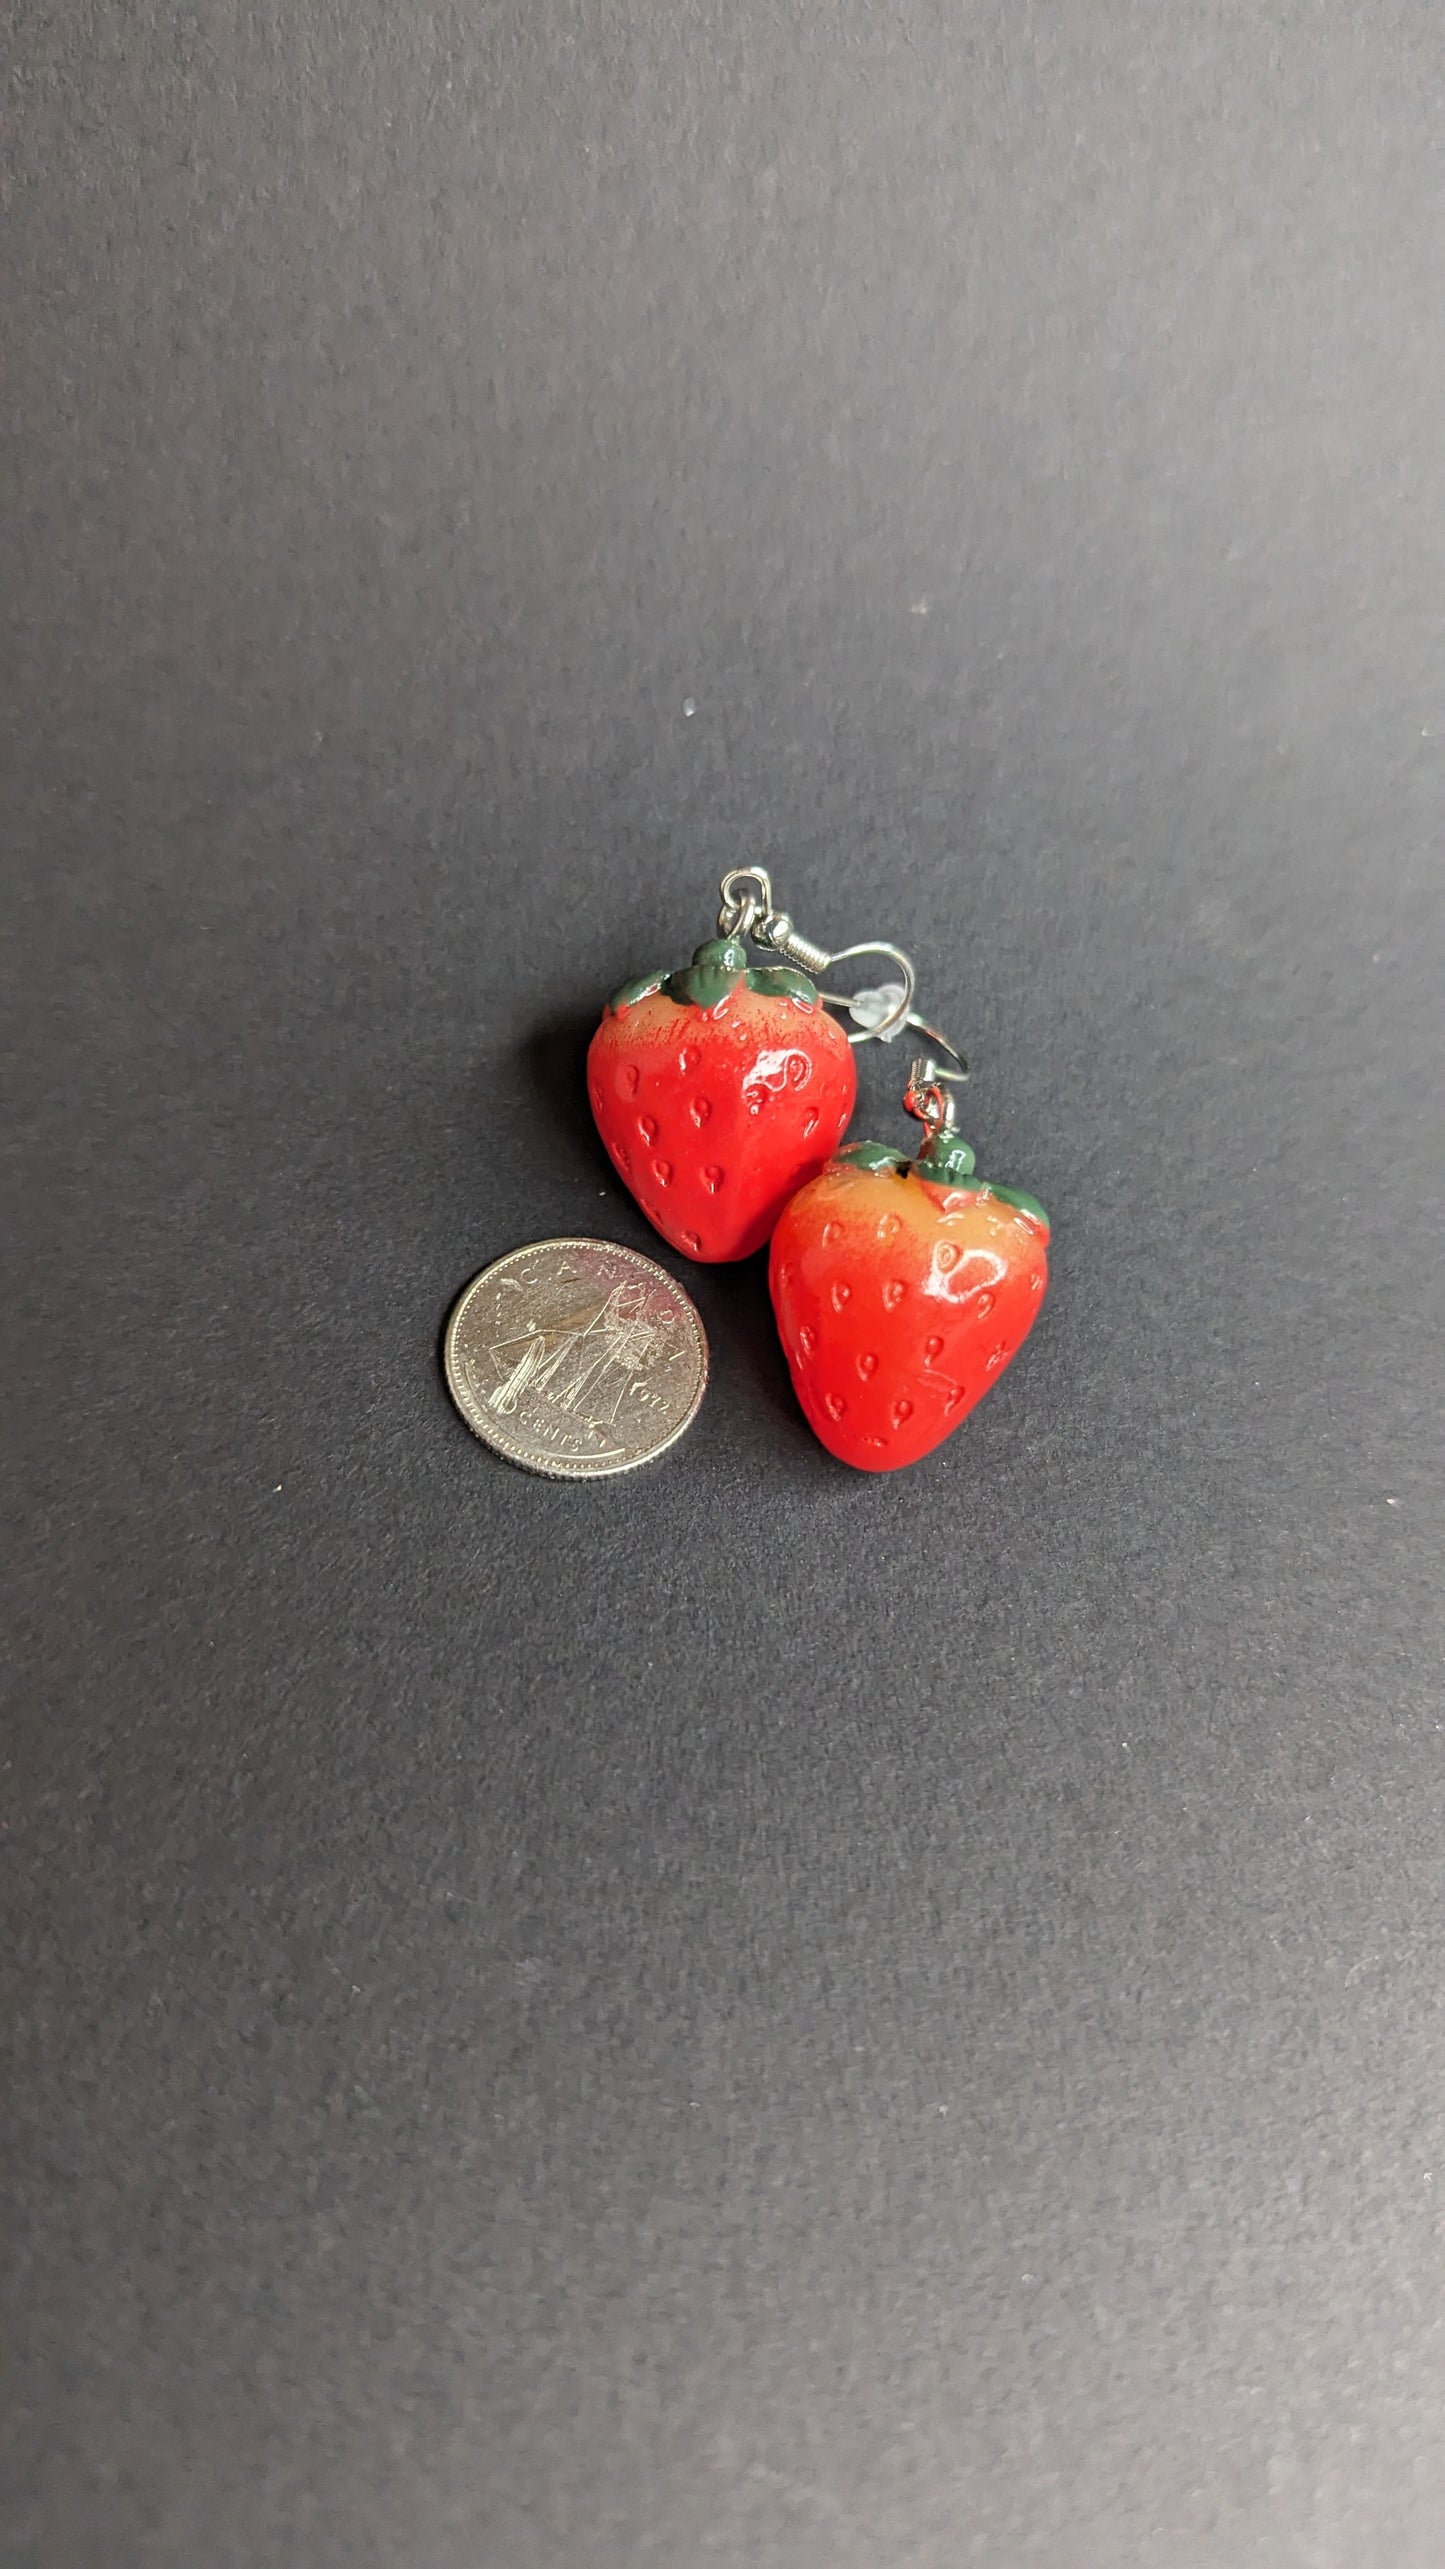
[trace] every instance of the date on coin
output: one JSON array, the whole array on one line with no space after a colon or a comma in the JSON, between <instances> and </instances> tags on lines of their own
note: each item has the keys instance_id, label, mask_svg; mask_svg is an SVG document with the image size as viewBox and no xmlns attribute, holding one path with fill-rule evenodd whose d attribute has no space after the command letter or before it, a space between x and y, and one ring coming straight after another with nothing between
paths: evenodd
<instances>
[{"instance_id":1,"label":"date on coin","mask_svg":"<svg viewBox=\"0 0 1445 2569\"><path fill-rule=\"evenodd\" d=\"M501 1258L471 1281L453 1309L445 1334L443 1364L452 1398L474 1433L509 1459L543 1475L571 1478L601 1477L635 1468L665 1451L689 1426L702 1400L708 1369L707 1341L699 1314L687 1293L654 1261L620 1245L586 1237L532 1243Z\"/></svg>"}]
</instances>

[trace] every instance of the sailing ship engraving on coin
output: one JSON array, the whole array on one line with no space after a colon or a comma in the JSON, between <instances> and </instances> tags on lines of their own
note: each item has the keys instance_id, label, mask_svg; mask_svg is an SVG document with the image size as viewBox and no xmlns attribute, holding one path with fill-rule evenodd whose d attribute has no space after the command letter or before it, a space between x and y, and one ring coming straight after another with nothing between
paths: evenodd
<instances>
[{"instance_id":1,"label":"sailing ship engraving on coin","mask_svg":"<svg viewBox=\"0 0 1445 2569\"><path fill-rule=\"evenodd\" d=\"M583 1238L534 1242L496 1261L467 1286L452 1312L444 1343L444 1369L453 1398L472 1431L504 1455L538 1473L563 1477L599 1477L634 1468L664 1451L689 1425L700 1403L707 1379L707 1343L698 1313L684 1290L655 1262L615 1243Z\"/></svg>"}]
</instances>

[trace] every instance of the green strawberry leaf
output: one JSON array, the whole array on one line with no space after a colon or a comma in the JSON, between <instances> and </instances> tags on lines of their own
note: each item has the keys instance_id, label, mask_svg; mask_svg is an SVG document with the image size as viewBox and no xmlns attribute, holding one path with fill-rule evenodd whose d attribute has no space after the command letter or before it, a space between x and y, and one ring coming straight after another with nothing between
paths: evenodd
<instances>
[{"instance_id":1,"label":"green strawberry leaf","mask_svg":"<svg viewBox=\"0 0 1445 2569\"><path fill-rule=\"evenodd\" d=\"M951 1130L940 1130L930 1135L921 1148L916 1163L917 1173L933 1184L956 1188L972 1176L976 1165L975 1153L969 1144Z\"/></svg>"},{"instance_id":2,"label":"green strawberry leaf","mask_svg":"<svg viewBox=\"0 0 1445 2569\"><path fill-rule=\"evenodd\" d=\"M907 1154L900 1149L865 1140L844 1145L833 1155L836 1159L848 1165L871 1171L906 1170L910 1165Z\"/></svg>"},{"instance_id":3,"label":"green strawberry leaf","mask_svg":"<svg viewBox=\"0 0 1445 2569\"><path fill-rule=\"evenodd\" d=\"M806 974L790 966L777 966L755 967L748 970L746 977L749 989L763 995L795 998L816 1006L818 997L816 986Z\"/></svg>"},{"instance_id":4,"label":"green strawberry leaf","mask_svg":"<svg viewBox=\"0 0 1445 2569\"><path fill-rule=\"evenodd\" d=\"M970 1146L954 1133L940 1133L927 1140L915 1160L900 1149L867 1140L845 1144L833 1155L839 1163L869 1171L913 1173L931 1184L954 1191L991 1196L1022 1211L1049 1231L1049 1217L1036 1198L1022 1190L975 1177L975 1156Z\"/></svg>"},{"instance_id":5,"label":"green strawberry leaf","mask_svg":"<svg viewBox=\"0 0 1445 2569\"><path fill-rule=\"evenodd\" d=\"M668 974L655 973L630 980L613 993L606 1006L615 1015L660 992L676 1004L712 1009L729 997L740 981L759 995L796 998L816 1006L819 994L809 977L788 966L749 967L745 948L739 939L720 937L705 942L696 950L691 965Z\"/></svg>"},{"instance_id":6,"label":"green strawberry leaf","mask_svg":"<svg viewBox=\"0 0 1445 2569\"><path fill-rule=\"evenodd\" d=\"M622 985L611 994L606 1004L609 1013L619 1014L660 990L667 977L662 973L658 972L632 979Z\"/></svg>"},{"instance_id":7,"label":"green strawberry leaf","mask_svg":"<svg viewBox=\"0 0 1445 2569\"><path fill-rule=\"evenodd\" d=\"M1047 1213L1039 1201L1027 1192L1007 1186L990 1182L986 1187L986 1192L1021 1210L1038 1222L1048 1231L1051 1227Z\"/></svg>"},{"instance_id":8,"label":"green strawberry leaf","mask_svg":"<svg viewBox=\"0 0 1445 2569\"><path fill-rule=\"evenodd\" d=\"M746 950L738 939L719 937L702 944L696 951L691 965L668 976L663 986L667 996L680 1004L692 1004L709 1010L729 996L747 970Z\"/></svg>"}]
</instances>

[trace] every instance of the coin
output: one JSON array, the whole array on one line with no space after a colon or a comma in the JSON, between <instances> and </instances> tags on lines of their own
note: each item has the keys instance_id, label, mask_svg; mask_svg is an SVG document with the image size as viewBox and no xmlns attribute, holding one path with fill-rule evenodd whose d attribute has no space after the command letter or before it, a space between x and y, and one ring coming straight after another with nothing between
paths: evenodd
<instances>
[{"instance_id":1,"label":"coin","mask_svg":"<svg viewBox=\"0 0 1445 2569\"><path fill-rule=\"evenodd\" d=\"M452 1311L443 1345L448 1388L469 1428L497 1451L536 1473L569 1478L599 1477L632 1469L661 1453L687 1429L702 1399L708 1371L707 1341L698 1312L686 1292L655 1262L618 1244L590 1238L563 1238L534 1243L509 1253L471 1280Z\"/></svg>"}]
</instances>

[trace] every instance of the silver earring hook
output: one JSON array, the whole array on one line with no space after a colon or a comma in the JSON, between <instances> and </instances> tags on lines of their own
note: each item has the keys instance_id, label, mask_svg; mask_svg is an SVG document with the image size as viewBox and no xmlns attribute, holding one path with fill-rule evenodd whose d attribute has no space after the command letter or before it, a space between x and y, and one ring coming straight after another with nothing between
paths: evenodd
<instances>
[{"instance_id":1,"label":"silver earring hook","mask_svg":"<svg viewBox=\"0 0 1445 2569\"><path fill-rule=\"evenodd\" d=\"M948 1038L922 1018L918 1012L910 1008L902 1019L892 1024L884 1035L884 1040L890 1040L904 1025L927 1040L933 1054L946 1055L953 1068L941 1062L935 1064L939 1075L953 1081L963 1081L969 1077L969 1063ZM855 1011L861 1003L885 999L890 994L886 991L878 993L864 992L857 993L851 1008Z\"/></svg>"},{"instance_id":2,"label":"silver earring hook","mask_svg":"<svg viewBox=\"0 0 1445 2569\"><path fill-rule=\"evenodd\" d=\"M875 955L893 963L902 978L848 995L818 989L826 1005L846 1010L854 1022L847 1040L855 1046L870 1040L891 1041L907 1025L960 1066L949 1077L967 1076L967 1064L954 1046L915 1012L916 974L911 959L898 947L886 941L865 941L831 952L797 930L789 914L775 906L770 876L761 865L729 870L720 884L719 933L726 936L752 936L755 942L816 977L840 962Z\"/></svg>"},{"instance_id":3,"label":"silver earring hook","mask_svg":"<svg viewBox=\"0 0 1445 2569\"><path fill-rule=\"evenodd\" d=\"M855 1045L869 1040L891 1041L911 1019L917 980L911 958L889 942L869 940L828 955L825 968L867 955L883 957L895 965L902 978L849 996L820 990L820 996L827 1004L848 1010L856 1030L847 1039Z\"/></svg>"}]
</instances>

